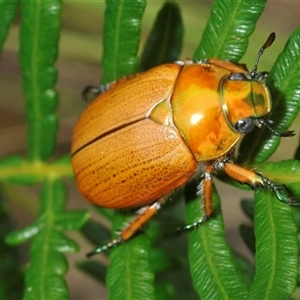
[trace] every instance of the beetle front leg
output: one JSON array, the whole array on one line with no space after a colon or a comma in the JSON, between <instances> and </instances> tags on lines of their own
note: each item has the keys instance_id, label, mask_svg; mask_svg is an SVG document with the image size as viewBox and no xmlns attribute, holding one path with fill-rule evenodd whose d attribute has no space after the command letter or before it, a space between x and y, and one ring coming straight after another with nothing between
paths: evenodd
<instances>
[{"instance_id":1,"label":"beetle front leg","mask_svg":"<svg viewBox=\"0 0 300 300\"><path fill-rule=\"evenodd\" d=\"M224 170L224 171L228 176L241 183L249 185L251 188L255 189L258 187L265 187L265 184L264 177L260 174L252 170L249 170L235 164L231 162L223 160L220 160L215 163L216 164L216 168L219 169Z\"/></svg>"},{"instance_id":2,"label":"beetle front leg","mask_svg":"<svg viewBox=\"0 0 300 300\"><path fill-rule=\"evenodd\" d=\"M298 199L290 194L289 190L285 186L276 184L276 183L257 172L243 168L231 162L221 161L216 162L216 167L225 171L225 173L235 180L243 184L247 184L254 190L258 187L264 187L268 186L279 200L284 203L290 205L294 205L296 206L300 204Z\"/></svg>"},{"instance_id":3,"label":"beetle front leg","mask_svg":"<svg viewBox=\"0 0 300 300\"><path fill-rule=\"evenodd\" d=\"M110 249L113 248L129 239L145 224L154 216L161 207L161 204L165 202L167 200L167 196L164 196L149 206L145 208L138 211L138 216L136 217L128 224L125 227L121 232L119 236L115 239L103 246L97 247L85 256L90 257L94 255Z\"/></svg>"}]
</instances>

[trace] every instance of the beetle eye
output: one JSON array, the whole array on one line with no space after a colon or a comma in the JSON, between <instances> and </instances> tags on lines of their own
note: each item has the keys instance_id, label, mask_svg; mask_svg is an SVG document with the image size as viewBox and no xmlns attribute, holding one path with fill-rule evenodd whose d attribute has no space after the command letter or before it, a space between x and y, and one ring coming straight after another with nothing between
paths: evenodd
<instances>
[{"instance_id":1,"label":"beetle eye","mask_svg":"<svg viewBox=\"0 0 300 300\"><path fill-rule=\"evenodd\" d=\"M236 130L241 133L244 134L248 133L254 129L255 124L252 118L246 118L238 121L235 126Z\"/></svg>"}]
</instances>

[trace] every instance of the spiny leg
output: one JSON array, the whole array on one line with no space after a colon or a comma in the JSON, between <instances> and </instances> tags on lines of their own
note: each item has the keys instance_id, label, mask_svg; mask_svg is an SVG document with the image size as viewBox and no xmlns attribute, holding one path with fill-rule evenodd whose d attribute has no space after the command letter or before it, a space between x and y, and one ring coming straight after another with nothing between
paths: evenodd
<instances>
[{"instance_id":1,"label":"spiny leg","mask_svg":"<svg viewBox=\"0 0 300 300\"><path fill-rule=\"evenodd\" d=\"M248 185L255 190L258 187L269 187L278 199L282 202L289 205L300 205L299 199L291 195L291 194L285 186L277 184L259 173L252 170L248 170L229 161L224 160L216 162L216 168L223 169L228 176L239 182L243 184L247 184Z\"/></svg>"},{"instance_id":2,"label":"spiny leg","mask_svg":"<svg viewBox=\"0 0 300 300\"><path fill-rule=\"evenodd\" d=\"M85 256L90 257L94 255L110 249L124 242L129 239L145 224L155 215L160 208L162 203L163 203L167 200L167 196L165 196L160 199L144 209L139 210L139 215L132 220L121 232L119 236L105 245L98 247L97 247Z\"/></svg>"},{"instance_id":3,"label":"spiny leg","mask_svg":"<svg viewBox=\"0 0 300 300\"><path fill-rule=\"evenodd\" d=\"M192 223L177 229L178 234L179 232L191 230L197 228L205 222L206 222L208 218L212 216L213 212L212 204L213 184L213 180L212 182L213 177L214 169L213 165L210 164L205 167L205 171L201 177L201 181L198 187L199 190L197 194L202 196L204 200L204 206L203 208L204 212L204 216Z\"/></svg>"},{"instance_id":4,"label":"spiny leg","mask_svg":"<svg viewBox=\"0 0 300 300\"><path fill-rule=\"evenodd\" d=\"M246 184L255 189L258 187L265 187L265 183L262 175L252 170L249 170L224 159L225 160L218 160L216 163L216 168L223 170L227 175L238 182L243 183L241 184Z\"/></svg>"}]
</instances>

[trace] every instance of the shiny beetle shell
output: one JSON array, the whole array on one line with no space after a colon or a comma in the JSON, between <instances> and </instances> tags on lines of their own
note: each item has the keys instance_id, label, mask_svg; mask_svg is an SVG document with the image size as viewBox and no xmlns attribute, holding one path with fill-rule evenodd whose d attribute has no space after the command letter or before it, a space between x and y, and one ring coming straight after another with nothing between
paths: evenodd
<instances>
[{"instance_id":1,"label":"shiny beetle shell","mask_svg":"<svg viewBox=\"0 0 300 300\"><path fill-rule=\"evenodd\" d=\"M253 128L243 130L243 120L254 121L270 111L271 103L268 89L262 81L249 77L249 71L242 65L215 59L210 59L196 63L189 61L162 65L119 81L111 85L110 89L97 97L81 115L74 129L72 144L72 163L78 187L84 198L102 207L115 208L140 207L151 203L186 183L197 171L199 163L217 159L231 150L242 136Z\"/></svg>"}]
</instances>

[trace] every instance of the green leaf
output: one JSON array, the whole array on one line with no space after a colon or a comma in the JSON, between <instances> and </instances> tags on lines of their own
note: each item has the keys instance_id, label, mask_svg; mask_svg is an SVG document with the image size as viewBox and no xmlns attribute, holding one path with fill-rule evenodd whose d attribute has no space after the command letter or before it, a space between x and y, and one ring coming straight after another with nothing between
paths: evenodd
<instances>
[{"instance_id":1,"label":"green leaf","mask_svg":"<svg viewBox=\"0 0 300 300\"><path fill-rule=\"evenodd\" d=\"M172 299L176 299L175 295L177 296L175 293L174 288L170 283L164 282L162 283L158 283L156 286L155 295L155 299L158 300ZM187 299L186 297L185 299Z\"/></svg>"},{"instance_id":2,"label":"green leaf","mask_svg":"<svg viewBox=\"0 0 300 300\"><path fill-rule=\"evenodd\" d=\"M194 60L199 61L197 60L213 57L221 59L228 59L235 62L239 61L247 49L249 37L255 29L255 25L263 10L266 0L253 1L235 0L217 0L213 3L210 17L202 36L201 42L195 52L194 56Z\"/></svg>"},{"instance_id":3,"label":"green leaf","mask_svg":"<svg viewBox=\"0 0 300 300\"><path fill-rule=\"evenodd\" d=\"M295 208L294 206L293 209L293 213L296 225L299 233L300 230L300 207Z\"/></svg>"},{"instance_id":4,"label":"green leaf","mask_svg":"<svg viewBox=\"0 0 300 300\"><path fill-rule=\"evenodd\" d=\"M239 227L239 231L242 238L245 243L251 251L253 253L255 253L255 239L254 230L253 226L249 225L241 224Z\"/></svg>"},{"instance_id":5,"label":"green leaf","mask_svg":"<svg viewBox=\"0 0 300 300\"><path fill-rule=\"evenodd\" d=\"M102 83L105 84L113 81L127 75L137 72L139 65L137 54L140 40L141 20L146 4L146 0L120 0L112 1L106 0L106 6L103 39L103 45L104 49L102 61L103 74Z\"/></svg>"},{"instance_id":6,"label":"green leaf","mask_svg":"<svg viewBox=\"0 0 300 300\"><path fill-rule=\"evenodd\" d=\"M183 31L183 27L181 15L179 6L173 2L165 2L157 17L154 25L146 43L141 59L141 70L143 71L167 62L173 62L178 59L182 47Z\"/></svg>"},{"instance_id":7,"label":"green leaf","mask_svg":"<svg viewBox=\"0 0 300 300\"><path fill-rule=\"evenodd\" d=\"M253 254L255 253L255 241L254 228L252 224L251 225L241 224L239 227L239 232L243 240ZM241 202L241 206L243 211L252 222L253 222L254 216L254 201L252 200L243 199Z\"/></svg>"},{"instance_id":8,"label":"green leaf","mask_svg":"<svg viewBox=\"0 0 300 300\"><path fill-rule=\"evenodd\" d=\"M41 210L38 219L24 229L19 230L7 235L6 242L12 245L21 243L34 236L30 249L31 259L26 275L26 286L24 299L68 299L68 293L65 282L62 276L67 272L68 267L66 259L62 253L77 251L77 245L61 233L62 230L70 230L79 229L86 221L89 216L87 212L82 211L70 212L65 211L64 207L66 203L66 191L64 185L61 180L55 179L44 181L41 191Z\"/></svg>"},{"instance_id":9,"label":"green leaf","mask_svg":"<svg viewBox=\"0 0 300 300\"><path fill-rule=\"evenodd\" d=\"M170 200L165 203L159 212L148 224L146 233L152 243L150 254L151 269L153 269L155 276L155 299L182 299L189 300L198 299L198 295L194 289L191 278L190 271L188 267L188 237L186 233L178 234L175 229L181 228L185 222L185 218L184 214L185 209L185 205L182 200L182 191L180 190L177 192L173 193Z\"/></svg>"},{"instance_id":10,"label":"green leaf","mask_svg":"<svg viewBox=\"0 0 300 300\"><path fill-rule=\"evenodd\" d=\"M297 147L295 152L294 159L300 160L300 141L298 144L298 147Z\"/></svg>"},{"instance_id":11,"label":"green leaf","mask_svg":"<svg viewBox=\"0 0 300 300\"><path fill-rule=\"evenodd\" d=\"M138 0L133 2L128 0L120 1L106 1L107 8L105 13L104 32L104 40L103 71L104 71L103 82L106 83L127 75L138 71L138 63L137 52L140 39L139 35L141 27L141 20L145 6L145 1ZM150 268L149 255L149 243L148 238L144 235L140 235L118 247L110 252L110 263L107 276L107 286L110 292L109 299L144 299L146 294L148 299L154 299L154 286L153 288L154 276ZM113 224L113 230L121 228L124 221L124 216L116 213Z\"/></svg>"},{"instance_id":12,"label":"green leaf","mask_svg":"<svg viewBox=\"0 0 300 300\"><path fill-rule=\"evenodd\" d=\"M105 281L106 274L107 270L107 268L100 263L98 262L93 261L89 261L85 260L86 261L83 261L76 263L77 267L99 282L104 283Z\"/></svg>"},{"instance_id":13,"label":"green leaf","mask_svg":"<svg viewBox=\"0 0 300 300\"><path fill-rule=\"evenodd\" d=\"M90 220L81 228L81 231L89 241L90 241L95 245L100 245L104 243L102 242L108 241L111 237L110 233L108 229L104 228L104 226L94 221Z\"/></svg>"},{"instance_id":14,"label":"green leaf","mask_svg":"<svg viewBox=\"0 0 300 300\"><path fill-rule=\"evenodd\" d=\"M6 181L13 183L23 184L27 185L31 185L37 183L39 179L39 177L36 173L32 172L32 164L20 156L16 155L12 155L0 161L0 176L1 180Z\"/></svg>"},{"instance_id":15,"label":"green leaf","mask_svg":"<svg viewBox=\"0 0 300 300\"><path fill-rule=\"evenodd\" d=\"M242 199L241 203L241 207L244 213L252 220L253 220L254 216L254 205L253 200L243 199Z\"/></svg>"},{"instance_id":16,"label":"green leaf","mask_svg":"<svg viewBox=\"0 0 300 300\"><path fill-rule=\"evenodd\" d=\"M28 124L28 132L29 160L33 161L46 160L52 153L55 146L58 123L58 119L56 112L58 97L57 93L54 87L57 77L57 71L54 66L57 56L60 24L61 0L51 0L47 1L23 1L22 5L20 41L20 61L23 78L23 84L26 100L26 105Z\"/></svg>"},{"instance_id":17,"label":"green leaf","mask_svg":"<svg viewBox=\"0 0 300 300\"><path fill-rule=\"evenodd\" d=\"M111 220L113 218L114 212L112 209L108 209L100 207L95 205L93 208L100 214L102 215L109 220Z\"/></svg>"},{"instance_id":18,"label":"green leaf","mask_svg":"<svg viewBox=\"0 0 300 300\"><path fill-rule=\"evenodd\" d=\"M297 230L294 222L291 208L287 205L280 203L276 197L270 192L259 190L255 193L255 218L256 254L255 258L256 264L256 272L253 284L247 299L289 299L295 289L297 280L298 268L298 249Z\"/></svg>"},{"instance_id":19,"label":"green leaf","mask_svg":"<svg viewBox=\"0 0 300 300\"><path fill-rule=\"evenodd\" d=\"M267 163L259 167L259 169L263 174L265 176L277 183L286 185L291 191L294 195L300 198L300 184L299 186L300 179L300 161L296 160L285 160L280 162L274 163Z\"/></svg>"},{"instance_id":20,"label":"green leaf","mask_svg":"<svg viewBox=\"0 0 300 300\"><path fill-rule=\"evenodd\" d=\"M300 65L300 51L299 47L300 41L300 26L290 37L284 49L276 61L269 75L267 82L268 86L270 87L273 101L273 107L269 118L274 122L273 128L281 133L287 130L299 112L300 106L300 75L299 71ZM241 163L249 165L252 164L259 164L267 160L275 151L280 143L281 139L273 134L270 130L265 127L261 127L254 130L245 136L241 145L240 150Z\"/></svg>"},{"instance_id":21,"label":"green leaf","mask_svg":"<svg viewBox=\"0 0 300 300\"><path fill-rule=\"evenodd\" d=\"M238 272L239 270L240 275L243 279L247 285L248 288L251 288L250 287L253 282L253 280L255 273L254 265L247 259L241 255L233 252L233 259L236 265Z\"/></svg>"},{"instance_id":22,"label":"green leaf","mask_svg":"<svg viewBox=\"0 0 300 300\"><path fill-rule=\"evenodd\" d=\"M43 184L41 192L41 204L39 217L31 224L22 229L17 230L9 234L6 238L7 244L14 245L23 243L41 232L45 233L45 229L49 230L48 226L51 226L51 230L72 230L81 228L85 223L89 217L89 213L85 211L76 211L70 212L66 211L64 207L66 203L66 193L65 188L61 180L52 178L45 181ZM75 251L75 249L72 245L72 249L65 251ZM51 234L51 231L46 231L47 234Z\"/></svg>"},{"instance_id":23,"label":"green leaf","mask_svg":"<svg viewBox=\"0 0 300 300\"><path fill-rule=\"evenodd\" d=\"M189 256L191 272L195 288L198 292L201 298L206 299L243 299L246 295L247 291L246 286L239 274L232 257L224 235L224 224L219 209L219 196L214 192L213 200L215 211L215 216L210 219L201 226L190 233L189 252ZM189 202L187 206L187 221L189 225L201 217L200 206L199 201ZM198 199L195 193L196 187L195 182L193 186L189 185L187 192L187 199Z\"/></svg>"},{"instance_id":24,"label":"green leaf","mask_svg":"<svg viewBox=\"0 0 300 300\"><path fill-rule=\"evenodd\" d=\"M70 165L70 156L68 155L64 156L51 164L46 163L38 161L39 162L29 162L20 156L16 155L12 155L0 161L0 179L8 182L21 184L28 185L32 185L49 177L49 173L50 175L59 178L67 176L73 178L73 174L72 169Z\"/></svg>"},{"instance_id":25,"label":"green leaf","mask_svg":"<svg viewBox=\"0 0 300 300\"><path fill-rule=\"evenodd\" d=\"M149 242L145 236L141 235L140 237L136 238L113 250L110 256L111 263L108 272L106 280L106 285L110 292L109 299L145 299L145 295L147 295L147 299L155 299L154 294L154 276L151 270L149 255L149 251L141 251L140 249L144 248L148 245L149 248Z\"/></svg>"},{"instance_id":26,"label":"green leaf","mask_svg":"<svg viewBox=\"0 0 300 300\"><path fill-rule=\"evenodd\" d=\"M4 0L0 1L0 18L1 22L0 31L0 52L2 51L4 42L6 37L8 33L9 27L13 21L16 15L17 9L19 5L19 1L15 0L11 0L7 1L8 0Z\"/></svg>"},{"instance_id":27,"label":"green leaf","mask_svg":"<svg viewBox=\"0 0 300 300\"><path fill-rule=\"evenodd\" d=\"M24 282L24 275L22 269L21 263L19 262L18 251L14 248L5 244L4 239L5 235L13 228L11 220L7 210L5 208L3 202L2 191L0 191L0 299L20 299L22 295L23 288Z\"/></svg>"},{"instance_id":28,"label":"green leaf","mask_svg":"<svg viewBox=\"0 0 300 300\"><path fill-rule=\"evenodd\" d=\"M146 234L141 234L137 236L112 250L109 254L110 262L106 280L106 284L109 291L109 299L145 299L145 294L148 300L154 299L154 275L152 271L150 259L150 241ZM119 230L128 219L122 214L116 213L113 230Z\"/></svg>"}]
</instances>

